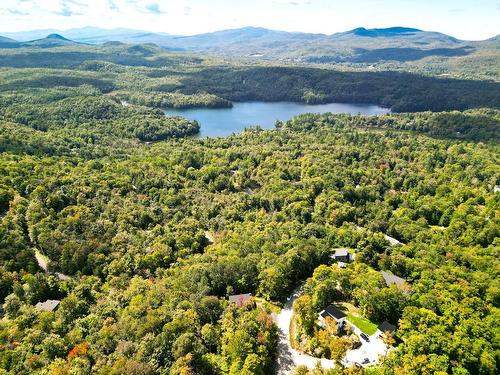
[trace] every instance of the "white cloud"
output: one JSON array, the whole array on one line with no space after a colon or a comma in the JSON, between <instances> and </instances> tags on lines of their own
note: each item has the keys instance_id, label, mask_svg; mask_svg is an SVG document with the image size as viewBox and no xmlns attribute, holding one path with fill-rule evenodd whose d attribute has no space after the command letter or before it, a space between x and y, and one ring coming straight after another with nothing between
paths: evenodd
<instances>
[{"instance_id":1,"label":"white cloud","mask_svg":"<svg viewBox=\"0 0 500 375\"><path fill-rule=\"evenodd\" d=\"M500 33L498 22L500 15L497 0L418 0L278 0L78 0L0 0L0 31L14 31L55 28L63 29L87 26L96 26L108 28L122 27L177 34L191 34L245 26L259 26L290 31L320 32L328 34L361 26L368 27L407 26L444 32L458 37L477 39L489 37ZM464 9L463 12L451 11L457 9Z\"/></svg>"}]
</instances>

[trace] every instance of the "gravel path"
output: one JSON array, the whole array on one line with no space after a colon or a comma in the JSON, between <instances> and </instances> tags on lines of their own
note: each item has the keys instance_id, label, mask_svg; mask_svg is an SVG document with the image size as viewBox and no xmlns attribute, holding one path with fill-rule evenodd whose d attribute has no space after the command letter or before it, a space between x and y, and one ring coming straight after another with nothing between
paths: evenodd
<instances>
[{"instance_id":1,"label":"gravel path","mask_svg":"<svg viewBox=\"0 0 500 375\"><path fill-rule=\"evenodd\" d=\"M294 300L300 295L300 288L297 288L287 301L284 307L279 314L274 316L275 321L278 327L279 340L278 347L277 367L276 374L279 375L284 375L291 374L296 367L303 365L313 370L318 362L321 362L321 366L325 369L330 369L334 367L334 362L331 360L316 358L306 354L301 353L293 349L290 345L290 333L289 329L292 316L292 309Z\"/></svg>"}]
</instances>

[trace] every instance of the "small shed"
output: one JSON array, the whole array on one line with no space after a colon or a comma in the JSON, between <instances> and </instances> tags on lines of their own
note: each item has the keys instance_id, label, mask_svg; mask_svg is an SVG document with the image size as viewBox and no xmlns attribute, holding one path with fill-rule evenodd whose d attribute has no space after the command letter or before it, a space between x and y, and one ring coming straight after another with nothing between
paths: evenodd
<instances>
[{"instance_id":1,"label":"small shed","mask_svg":"<svg viewBox=\"0 0 500 375\"><path fill-rule=\"evenodd\" d=\"M393 325L386 321L383 322L383 323L378 326L378 332L379 334L388 333L394 333L396 330L396 326Z\"/></svg>"},{"instance_id":2,"label":"small shed","mask_svg":"<svg viewBox=\"0 0 500 375\"><path fill-rule=\"evenodd\" d=\"M58 300L47 300L43 302L38 302L35 306L36 309L40 311L52 311L56 310L61 301Z\"/></svg>"},{"instance_id":3,"label":"small shed","mask_svg":"<svg viewBox=\"0 0 500 375\"><path fill-rule=\"evenodd\" d=\"M352 255L347 248L341 248L340 249L336 249L334 254L333 257L336 261L341 262L348 263L352 261Z\"/></svg>"},{"instance_id":4,"label":"small shed","mask_svg":"<svg viewBox=\"0 0 500 375\"><path fill-rule=\"evenodd\" d=\"M229 296L229 302L234 304L239 307L241 307L244 305L251 299L252 295L249 293L245 294L243 294L233 295Z\"/></svg>"}]
</instances>

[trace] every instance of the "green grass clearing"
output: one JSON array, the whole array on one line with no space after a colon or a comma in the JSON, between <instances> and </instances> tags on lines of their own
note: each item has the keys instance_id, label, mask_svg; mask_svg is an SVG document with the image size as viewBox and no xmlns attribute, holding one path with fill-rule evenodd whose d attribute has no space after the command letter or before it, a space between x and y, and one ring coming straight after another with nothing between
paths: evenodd
<instances>
[{"instance_id":1,"label":"green grass clearing","mask_svg":"<svg viewBox=\"0 0 500 375\"><path fill-rule=\"evenodd\" d=\"M253 298L257 304L267 309L276 314L279 314L281 311L281 307L260 297L253 297Z\"/></svg>"},{"instance_id":2,"label":"green grass clearing","mask_svg":"<svg viewBox=\"0 0 500 375\"><path fill-rule=\"evenodd\" d=\"M347 318L351 323L355 325L363 332L368 335L371 335L375 333L378 327L376 324L366 319L352 314L347 314Z\"/></svg>"}]
</instances>

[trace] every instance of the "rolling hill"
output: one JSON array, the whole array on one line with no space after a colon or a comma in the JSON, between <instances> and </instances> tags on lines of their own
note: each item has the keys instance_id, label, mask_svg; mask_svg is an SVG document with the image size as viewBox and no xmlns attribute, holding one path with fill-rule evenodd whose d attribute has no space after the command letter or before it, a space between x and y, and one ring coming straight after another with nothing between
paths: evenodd
<instances>
[{"instance_id":1,"label":"rolling hill","mask_svg":"<svg viewBox=\"0 0 500 375\"><path fill-rule=\"evenodd\" d=\"M375 29L358 28L330 35L279 31L256 27L251 27L213 32L190 36L182 36L128 29L106 29L90 27L62 31L46 30L18 33L4 33L5 38L0 40L0 48L33 47L45 48L72 45L76 43L97 44L116 42L131 44L155 44L167 51L194 53L236 59L248 59L254 61L268 61L284 63L315 64L342 66L352 69L387 70L409 71L437 75L450 75L462 78L475 78L499 80L500 74L500 40L498 36L484 41L463 41L442 33L404 27L395 27ZM31 41L15 42L11 38L22 40L28 37L41 37ZM50 32L48 37L42 38L40 34Z\"/></svg>"},{"instance_id":2,"label":"rolling hill","mask_svg":"<svg viewBox=\"0 0 500 375\"><path fill-rule=\"evenodd\" d=\"M372 50L378 48L412 48L424 50L434 48L453 48L476 45L475 42L462 41L445 34L404 27L394 27L378 29L367 29L362 27L351 30L330 35L294 32L277 31L258 27L246 27L237 29L225 30L189 36L182 36L128 29L106 29L91 27L82 28L63 31L57 30L45 30L15 33L3 33L4 36L18 40L35 39L40 39L49 33L63 35L67 38L79 42L96 44L113 41L118 41L126 43L154 43L166 49L200 52L208 52L241 57L245 56L260 55L271 57L298 56L308 53L325 54L342 51L348 48L352 49L359 48Z\"/></svg>"},{"instance_id":3,"label":"rolling hill","mask_svg":"<svg viewBox=\"0 0 500 375\"><path fill-rule=\"evenodd\" d=\"M25 42L21 42L20 45L22 47L31 47L48 48L64 46L70 46L72 45L83 44L78 42L68 39L59 34L54 33L50 34L44 38L38 39L31 41Z\"/></svg>"},{"instance_id":4,"label":"rolling hill","mask_svg":"<svg viewBox=\"0 0 500 375\"><path fill-rule=\"evenodd\" d=\"M1 37L0 35L0 48L12 48L17 46L17 42L15 40L5 37Z\"/></svg>"},{"instance_id":5,"label":"rolling hill","mask_svg":"<svg viewBox=\"0 0 500 375\"><path fill-rule=\"evenodd\" d=\"M79 45L84 43L77 42L66 38L59 34L53 33L43 38L22 42L12 39L0 36L0 48L19 48L28 47L49 48L65 46Z\"/></svg>"}]
</instances>

